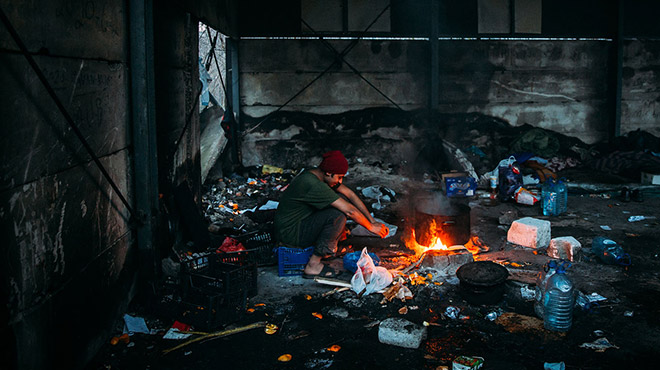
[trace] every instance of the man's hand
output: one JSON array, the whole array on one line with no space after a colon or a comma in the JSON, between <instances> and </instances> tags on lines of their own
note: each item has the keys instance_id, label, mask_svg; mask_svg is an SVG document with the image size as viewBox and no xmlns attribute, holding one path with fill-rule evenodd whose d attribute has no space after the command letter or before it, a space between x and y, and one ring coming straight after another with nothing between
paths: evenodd
<instances>
[{"instance_id":1,"label":"man's hand","mask_svg":"<svg viewBox=\"0 0 660 370\"><path fill-rule=\"evenodd\" d=\"M381 223L377 222L374 222L369 229L369 231L381 237L381 238L385 238L389 233L389 228L385 225Z\"/></svg>"}]
</instances>

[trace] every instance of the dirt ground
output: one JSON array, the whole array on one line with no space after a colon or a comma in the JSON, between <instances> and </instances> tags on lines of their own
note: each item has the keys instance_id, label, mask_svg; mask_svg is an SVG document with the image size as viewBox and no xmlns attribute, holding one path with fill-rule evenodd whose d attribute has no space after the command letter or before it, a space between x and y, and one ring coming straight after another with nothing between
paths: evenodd
<instances>
[{"instance_id":1,"label":"dirt ground","mask_svg":"<svg viewBox=\"0 0 660 370\"><path fill-rule=\"evenodd\" d=\"M475 259L496 261L506 267L510 274L501 297L487 304L475 304L455 276L434 276L428 284L409 286L415 297L404 302L396 299L383 304L381 293L358 297L352 290L325 295L334 288L299 276L278 277L277 266L259 267L258 294L248 300L248 311L238 320L221 329L235 328L263 321L277 325L279 329L272 336L257 328L229 336L196 342L164 354L164 350L171 349L184 341L162 339L163 334L172 324L172 317L158 315L154 307L139 301L134 303L129 314L144 317L153 334L134 334L128 343L110 344L111 337L89 365L89 369L174 369L237 368L260 369L436 369L451 368L453 359L461 355L483 357L485 369L542 369L545 363L564 362L566 369L585 369L656 368L660 349L660 248L657 218L629 223L628 218L635 215L658 216L660 198L650 193L642 202L622 202L615 193L581 194L574 192L569 196L567 213L557 217L544 217L539 207L505 203L489 207L477 197L471 200L471 231L490 251L474 255ZM521 288L533 288L533 277L549 259L543 250L537 251L507 243L506 236L509 226L504 218L515 219L526 216L550 220L552 237L573 236L582 244L582 253L566 272L578 290L586 294L596 293L606 298L588 312L575 307L572 327L566 334L543 330L543 322L535 316L532 301L523 298ZM428 321L427 336L417 350L380 343L378 339L379 322L390 317L400 317L420 325ZM382 256L385 263L397 253L410 253L398 234L384 240L362 237L351 237L339 246L346 252L358 251L363 248ZM618 242L632 258L632 265L627 267L606 265L596 260L591 252L591 240L600 234ZM411 214L401 211L411 204L403 197L375 215L402 228ZM606 337L612 348L596 350L585 345ZM445 312L449 306L460 309L458 318L451 318ZM325 261L341 269L341 258ZM348 282L352 274L345 270L339 278ZM279 356L290 353L291 361L278 361ZM330 351L332 345L340 346L338 351ZM120 324L115 335L122 334ZM407 313L400 311L406 305Z\"/></svg>"}]
</instances>

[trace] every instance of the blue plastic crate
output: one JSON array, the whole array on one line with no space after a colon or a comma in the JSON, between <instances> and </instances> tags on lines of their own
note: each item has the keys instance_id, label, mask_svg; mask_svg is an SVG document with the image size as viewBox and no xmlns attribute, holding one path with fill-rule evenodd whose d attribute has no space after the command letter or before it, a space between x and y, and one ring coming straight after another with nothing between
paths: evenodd
<instances>
[{"instance_id":1,"label":"blue plastic crate","mask_svg":"<svg viewBox=\"0 0 660 370\"><path fill-rule=\"evenodd\" d=\"M301 275L313 252L314 247L309 247L305 249L282 247L277 248L278 262L278 274L280 277L285 276L290 276Z\"/></svg>"}]
</instances>

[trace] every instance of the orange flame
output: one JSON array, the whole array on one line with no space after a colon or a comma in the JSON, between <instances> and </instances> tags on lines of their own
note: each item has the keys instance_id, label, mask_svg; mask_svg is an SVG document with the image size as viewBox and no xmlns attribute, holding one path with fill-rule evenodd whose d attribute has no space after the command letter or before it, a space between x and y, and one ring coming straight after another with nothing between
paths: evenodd
<instances>
[{"instance_id":1,"label":"orange flame","mask_svg":"<svg viewBox=\"0 0 660 370\"><path fill-rule=\"evenodd\" d=\"M420 255L425 252L429 250L449 250L444 244L439 237L433 237L431 242L429 246L420 245L416 239L415 232L415 228L409 228L408 232L403 234L402 240L408 249L414 250L416 255Z\"/></svg>"},{"instance_id":2,"label":"orange flame","mask_svg":"<svg viewBox=\"0 0 660 370\"><path fill-rule=\"evenodd\" d=\"M415 255L420 255L425 252L432 250L450 250L455 249L444 244L442 240L437 235L439 234L434 219L430 224L426 235L433 235L428 246L421 245L417 242L416 231L413 227L407 227L403 234L402 239L403 242L408 249L415 251ZM475 256L480 253L490 249L482 244L478 237L471 237L471 239L463 246Z\"/></svg>"}]
</instances>

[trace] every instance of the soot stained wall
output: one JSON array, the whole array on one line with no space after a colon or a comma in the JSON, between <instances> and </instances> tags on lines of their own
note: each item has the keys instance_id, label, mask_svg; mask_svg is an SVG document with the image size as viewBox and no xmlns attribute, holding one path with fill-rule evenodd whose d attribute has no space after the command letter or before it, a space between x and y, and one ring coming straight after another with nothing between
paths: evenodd
<instances>
[{"instance_id":1,"label":"soot stained wall","mask_svg":"<svg viewBox=\"0 0 660 370\"><path fill-rule=\"evenodd\" d=\"M0 28L0 108L0 154L3 162L0 178L0 231L2 235L2 301L8 303L7 311L2 310L1 324L3 340L13 352L0 360L4 366L26 369L81 368L105 339L118 315L124 310L130 296L136 269L132 233L128 226L129 213L85 150L2 24ZM40 2L0 0L0 5L78 128L128 201L132 202L129 93L129 71L127 49L127 2L111 0Z\"/></svg>"}]
</instances>

